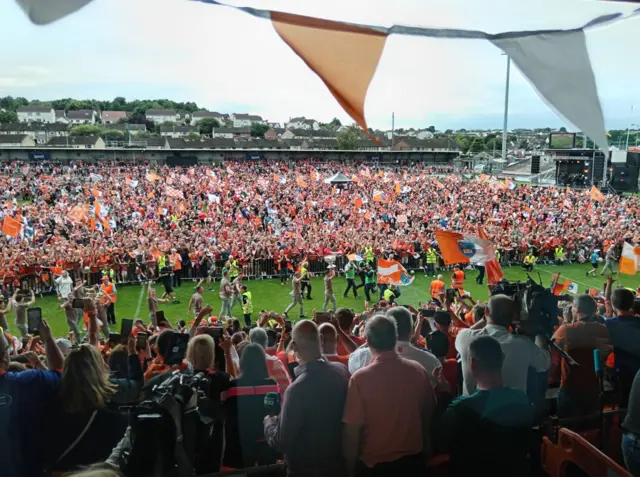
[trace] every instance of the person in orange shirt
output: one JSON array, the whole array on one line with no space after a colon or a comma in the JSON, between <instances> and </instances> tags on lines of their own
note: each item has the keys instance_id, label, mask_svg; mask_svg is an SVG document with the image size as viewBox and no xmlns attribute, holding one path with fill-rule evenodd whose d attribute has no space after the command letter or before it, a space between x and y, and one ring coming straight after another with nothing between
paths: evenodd
<instances>
[{"instance_id":1,"label":"person in orange shirt","mask_svg":"<svg viewBox=\"0 0 640 477\"><path fill-rule=\"evenodd\" d=\"M443 302L444 304L445 298L446 286L443 280L443 275L438 275L436 279L431 282L430 287L430 295L432 300L442 307Z\"/></svg>"},{"instance_id":2,"label":"person in orange shirt","mask_svg":"<svg viewBox=\"0 0 640 477\"><path fill-rule=\"evenodd\" d=\"M102 276L102 284L100 288L101 292L108 298L109 302L106 308L107 316L107 320L108 324L116 325L115 306L117 295L117 291L115 285L111 282L107 276Z\"/></svg>"},{"instance_id":3,"label":"person in orange shirt","mask_svg":"<svg viewBox=\"0 0 640 477\"><path fill-rule=\"evenodd\" d=\"M465 276L464 272L459 266L455 266L453 272L451 276L451 281L452 287L459 290L461 297L465 292L463 287Z\"/></svg>"},{"instance_id":4,"label":"person in orange shirt","mask_svg":"<svg viewBox=\"0 0 640 477\"><path fill-rule=\"evenodd\" d=\"M174 273L175 281L175 286L180 288L182 280L182 258L175 248L171 248L171 253L169 257Z\"/></svg>"}]
</instances>

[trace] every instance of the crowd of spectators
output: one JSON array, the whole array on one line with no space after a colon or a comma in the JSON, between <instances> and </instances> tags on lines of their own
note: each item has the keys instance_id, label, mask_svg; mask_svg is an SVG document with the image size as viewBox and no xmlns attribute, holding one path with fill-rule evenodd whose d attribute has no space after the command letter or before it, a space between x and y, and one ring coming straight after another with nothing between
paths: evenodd
<instances>
[{"instance_id":1,"label":"crowd of spectators","mask_svg":"<svg viewBox=\"0 0 640 477\"><path fill-rule=\"evenodd\" d=\"M289 476L350 476L425 475L430 457L448 454L452 477L480 473L500 476L529 475L533 468L531 448L534 427L546 414L580 418L597 414L603 405L603 382L607 382L623 406L627 406L622 449L629 471L638 476L638 404L640 357L640 302L631 290L615 286L610 276L602 296L567 296L553 337L556 344L579 363L571 367L542 337L515 333L518 310L513 298L495 294L485 304L455 293L416 308L380 302L359 316L345 307L289 326L284 316L264 311L253 327L243 327L238 319L216 320L209 305L202 305L193 322L173 325L163 318L154 325L137 319L129 336L117 343L99 337L98 315L90 299L84 301L89 326L86 338L55 339L44 319L36 336L28 336L23 349L16 351L14 338L5 331L0 338L0 419L3 424L0 442L4 476L41 476L46 472L70 472L95 465L118 472L127 471L126 447L143 433L133 431L128 411L148 399L176 375L205 377L200 414L209 418L212 431L199 441L193 464L200 473L284 463ZM535 400L535 376L560 389L555 400ZM594 349L606 372L600 376L594 369ZM185 344L177 362L174 357L181 341ZM280 406L265 405L277 395ZM155 441L146 447L153 454Z\"/></svg>"},{"instance_id":2,"label":"crowd of spectators","mask_svg":"<svg viewBox=\"0 0 640 477\"><path fill-rule=\"evenodd\" d=\"M129 165L122 167L81 163L61 166L8 163L0 171L0 222L7 216L22 224L19 237L0 237L0 276L6 288L16 284L39 292L51 286L52 281L64 269L88 283L97 284L105 272L115 282L135 282L157 277L164 266L172 267L178 284L183 276L207 277L231 257L248 268L248 276L276 275L291 263L337 253L358 253L368 246L378 255L394 254L404 261L416 259L415 266L426 266L425 252L435 245L434 231L438 228L474 233L480 223L505 259L519 262L530 249L541 258L554 259L554 251L561 246L565 258L586 261L595 249L605 251L625 239L636 244L640 239L640 202L637 197L606 195L602 201L593 201L585 191L551 187L516 186L481 176L471 179L418 165L377 168L364 165L308 160L290 164L262 161L226 162L223 167L203 166L176 168ZM340 171L353 181L345 186L325 183L325 179Z\"/></svg>"}]
</instances>

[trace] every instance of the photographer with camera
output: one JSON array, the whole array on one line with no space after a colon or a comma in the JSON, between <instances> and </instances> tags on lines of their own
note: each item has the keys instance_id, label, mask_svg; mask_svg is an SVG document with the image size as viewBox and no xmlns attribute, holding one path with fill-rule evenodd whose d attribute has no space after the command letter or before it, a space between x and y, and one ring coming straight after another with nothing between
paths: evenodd
<instances>
[{"instance_id":1,"label":"photographer with camera","mask_svg":"<svg viewBox=\"0 0 640 477\"><path fill-rule=\"evenodd\" d=\"M546 337L539 335L535 337L535 342L528 337L513 334L510 330L518 314L515 300L505 295L494 295L489 300L485 315L484 322L474 325L479 329L460 329L454 346L461 356L463 380L463 395L472 395L476 389L476 383L469 366L469 343L478 336L491 336L498 340L505 356L502 372L503 381L505 386L521 390L527 392L527 375L530 367L539 373L548 371L551 360Z\"/></svg>"}]
</instances>

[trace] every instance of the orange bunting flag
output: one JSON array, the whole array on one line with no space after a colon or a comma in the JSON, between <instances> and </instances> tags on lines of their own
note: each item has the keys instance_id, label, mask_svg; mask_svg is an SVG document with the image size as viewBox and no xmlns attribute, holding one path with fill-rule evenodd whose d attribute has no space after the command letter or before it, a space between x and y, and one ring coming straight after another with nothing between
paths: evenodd
<instances>
[{"instance_id":1,"label":"orange bunting flag","mask_svg":"<svg viewBox=\"0 0 640 477\"><path fill-rule=\"evenodd\" d=\"M10 236L15 238L19 236L22 230L22 223L9 216L5 216L2 228L2 233L6 236Z\"/></svg>"},{"instance_id":2,"label":"orange bunting flag","mask_svg":"<svg viewBox=\"0 0 640 477\"><path fill-rule=\"evenodd\" d=\"M274 182L279 183L280 179L278 174L276 172L274 175Z\"/></svg>"},{"instance_id":3,"label":"orange bunting flag","mask_svg":"<svg viewBox=\"0 0 640 477\"><path fill-rule=\"evenodd\" d=\"M401 185L398 183L396 183L395 186L395 192L396 194L400 194L401 192Z\"/></svg>"},{"instance_id":4,"label":"orange bunting flag","mask_svg":"<svg viewBox=\"0 0 640 477\"><path fill-rule=\"evenodd\" d=\"M361 198L357 198L355 201L355 208L358 209L362 207L363 205L363 200Z\"/></svg>"},{"instance_id":5,"label":"orange bunting flag","mask_svg":"<svg viewBox=\"0 0 640 477\"><path fill-rule=\"evenodd\" d=\"M364 105L367 91L376 69L386 42L387 34L370 28L328 20L280 12L270 11L270 18L277 33L298 56L319 76L342 107L369 136L367 124L364 115ZM346 70L343 65L350 65Z\"/></svg>"},{"instance_id":6,"label":"orange bunting flag","mask_svg":"<svg viewBox=\"0 0 640 477\"><path fill-rule=\"evenodd\" d=\"M98 217L102 216L101 215L101 208L100 203L96 200L93 205L94 205L95 216Z\"/></svg>"},{"instance_id":7,"label":"orange bunting flag","mask_svg":"<svg viewBox=\"0 0 640 477\"><path fill-rule=\"evenodd\" d=\"M298 186L302 188L306 188L307 186L307 184L301 176L298 176L297 178L297 182Z\"/></svg>"},{"instance_id":8,"label":"orange bunting flag","mask_svg":"<svg viewBox=\"0 0 640 477\"><path fill-rule=\"evenodd\" d=\"M594 185L591 190L590 195L591 199L594 201L602 202L604 198L604 196L602 192Z\"/></svg>"},{"instance_id":9,"label":"orange bunting flag","mask_svg":"<svg viewBox=\"0 0 640 477\"><path fill-rule=\"evenodd\" d=\"M378 171L378 176L381 177L385 176L384 175L384 172L381 170Z\"/></svg>"}]
</instances>

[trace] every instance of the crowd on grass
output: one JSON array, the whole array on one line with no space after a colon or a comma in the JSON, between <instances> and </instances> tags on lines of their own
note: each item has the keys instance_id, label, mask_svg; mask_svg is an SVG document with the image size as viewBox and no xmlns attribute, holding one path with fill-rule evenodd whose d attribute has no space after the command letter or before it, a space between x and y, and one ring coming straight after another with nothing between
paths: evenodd
<instances>
[{"instance_id":1,"label":"crowd on grass","mask_svg":"<svg viewBox=\"0 0 640 477\"><path fill-rule=\"evenodd\" d=\"M169 475L186 460L176 450L196 441L187 461L199 474L281 463L292 477L425 475L428 464L448 455L450 475L528 475L536 472L533 431L550 414L565 418L588 418L611 402L628 409L623 421L622 455L629 472L640 476L640 303L635 291L617 286L610 275L602 293L562 297L553 340L580 365L572 367L541 333L528 335L517 326L521 311L512 297L497 293L484 303L444 286L433 286L428 304L407 303L394 287L378 290L377 303L358 316L348 309L335 309L332 264L324 280L325 303L336 311L318 313L293 324L286 313L261 311L255 322L240 267L253 259L271 259L283 270L281 282L289 284L286 269L293 267L291 307L302 303L307 259L336 255L361 254L344 272L359 292L353 271L363 272L364 294L374 291L377 281L370 263L378 256L417 257L432 273L436 228L473 233L481 223L496 247L529 265L525 257L598 262L598 250L612 262L621 241L639 242L640 209L637 197L607 196L596 202L585 191L519 186L486 178L466 179L426 167L375 168L309 159L292 166L270 162L228 162L223 167L197 166L185 169L139 166L115 167L81 164L62 166L5 164L0 177L1 213L21 225L0 239L4 302L0 308L0 459L3 476L38 476L82 471L87 475ZM191 429L179 440L167 431L142 433L135 424L157 397L176 383L198 382L198 413L208 432ZM148 283L148 319L118 320L115 313L116 282L133 280ZM46 318L31 314L36 295L49 285L55 288L70 327L69 336L53 337ZM175 299L172 289L184 277L201 277L187 308L195 318L172 323L163 316L158 304ZM216 316L203 299L200 286L221 263L219 290L224 309ZM323 181L338 170L353 181L343 187ZM146 452L145 472L131 466L137 455ZM3 317L13 308L19 337ZM162 281L166 293L157 297L151 280ZM544 399L546 388L557 388L557 397Z\"/></svg>"},{"instance_id":2,"label":"crowd on grass","mask_svg":"<svg viewBox=\"0 0 640 477\"><path fill-rule=\"evenodd\" d=\"M603 252L626 239L633 244L640 240L640 199L633 196L605 195L601 201L593 201L586 191L552 187L533 187L501 182L482 176L471 179L445 173L437 167L416 165L378 168L373 166L310 159L290 164L267 161L227 161L222 167L198 166L171 169L165 166L84 164L62 165L6 163L0 169L0 220L13 219L19 226L15 237L4 235L0 239L0 275L5 292L11 294L15 285L40 291L51 288L51 282L63 269L93 285L100 283L101 274L109 274L114 282L132 282L155 278L166 263L177 276L207 277L232 257L242 266L259 261L251 275L275 275L292 262L335 254L361 253L370 247L377 256L392 254L404 260L416 258L418 266L424 266L426 251L436 246L434 231L439 228L474 234L481 224L501 254L520 261L529 249L542 258L552 258L556 248L561 247L567 259L586 261L595 249ZM328 184L324 180L341 171L351 182L346 185Z\"/></svg>"},{"instance_id":3,"label":"crowd on grass","mask_svg":"<svg viewBox=\"0 0 640 477\"><path fill-rule=\"evenodd\" d=\"M207 418L211 429L196 447L192 462L198 474L283 463L289 476L426 476L427 464L447 454L450 475L532 475L537 467L532 452L534 426L551 413L565 419L592 416L604 406L603 383L608 387L608 398L628 409L623 424L622 454L632 475L640 475L640 373L640 301L631 290L617 286L610 276L601 295L562 296L553 341L579 364L573 367L554 350L544 336L516 334L519 311L512 297L496 293L484 304L460 293L438 289L430 302L415 307L381 300L362 314L343 308L292 324L285 315L265 311L249 326L236 318L216 319L210 306L198 301L194 320L171 323L160 315L149 321L137 319L123 335L100 336L100 318L93 299L82 299L88 322L87 333L71 332L68 338L54 338L45 318L39 323L37 333L25 336L21 348L6 330L0 337L0 453L4 476L36 476L79 471L89 475L171 475L154 467L157 434L143 434L148 442L140 444L141 431L136 431L131 415L176 376L202 378L203 399L198 414ZM133 472L130 467L133 453L150 454L145 472ZM557 399L540 399L547 387L558 388ZM599 375L594 370L594 349L605 372ZM544 377L543 390L531 377Z\"/></svg>"}]
</instances>

